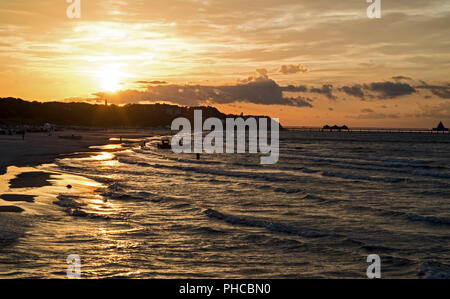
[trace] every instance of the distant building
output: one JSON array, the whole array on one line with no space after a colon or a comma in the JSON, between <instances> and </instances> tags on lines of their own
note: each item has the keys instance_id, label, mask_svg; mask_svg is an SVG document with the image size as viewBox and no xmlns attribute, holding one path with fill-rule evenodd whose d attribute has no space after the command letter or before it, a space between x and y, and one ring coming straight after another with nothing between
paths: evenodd
<instances>
[{"instance_id":1,"label":"distant building","mask_svg":"<svg viewBox=\"0 0 450 299\"><path fill-rule=\"evenodd\" d=\"M333 131L335 130L340 132L340 131L344 130L349 131L349 129L346 125L340 126L335 125L331 127L328 125L324 125L326 126L323 126L322 130L326 130Z\"/></svg>"},{"instance_id":2,"label":"distant building","mask_svg":"<svg viewBox=\"0 0 450 299\"><path fill-rule=\"evenodd\" d=\"M432 129L432 131L441 132L449 132L449 128L447 128L442 124L444 123L440 122L437 127Z\"/></svg>"}]
</instances>

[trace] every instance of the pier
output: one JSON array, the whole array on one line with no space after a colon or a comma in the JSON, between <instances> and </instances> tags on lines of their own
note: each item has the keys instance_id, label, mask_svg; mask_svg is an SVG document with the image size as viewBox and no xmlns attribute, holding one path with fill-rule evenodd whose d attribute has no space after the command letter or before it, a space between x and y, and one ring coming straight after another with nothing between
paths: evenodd
<instances>
[{"instance_id":1,"label":"pier","mask_svg":"<svg viewBox=\"0 0 450 299\"><path fill-rule=\"evenodd\" d=\"M444 126L442 122L435 128L428 129L426 128L361 128L357 127L353 128L350 128L345 125L341 126L333 125L335 126L330 126L326 125L321 128L319 127L291 127L287 126L286 129L295 131L316 132L333 132L340 133L355 132L378 133L415 133L438 134L450 134L450 130Z\"/></svg>"}]
</instances>

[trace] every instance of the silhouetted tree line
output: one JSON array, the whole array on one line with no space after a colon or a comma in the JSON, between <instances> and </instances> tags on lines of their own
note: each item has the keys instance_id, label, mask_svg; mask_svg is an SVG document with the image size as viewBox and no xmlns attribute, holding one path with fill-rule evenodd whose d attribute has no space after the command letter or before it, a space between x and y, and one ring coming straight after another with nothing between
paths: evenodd
<instances>
[{"instance_id":1,"label":"silhouetted tree line","mask_svg":"<svg viewBox=\"0 0 450 299\"><path fill-rule=\"evenodd\" d=\"M118 127L154 127L171 125L174 118L179 117L184 117L193 121L194 109L200 109L203 111L203 120L210 117L215 117L222 119L233 116L222 113L213 107L188 107L165 104L129 104L124 106L110 105L104 105L84 103L40 102L35 101L31 102L9 97L10 98L0 98L0 124L9 125L18 125L22 124L37 125L41 125L48 123L63 126Z\"/></svg>"}]
</instances>

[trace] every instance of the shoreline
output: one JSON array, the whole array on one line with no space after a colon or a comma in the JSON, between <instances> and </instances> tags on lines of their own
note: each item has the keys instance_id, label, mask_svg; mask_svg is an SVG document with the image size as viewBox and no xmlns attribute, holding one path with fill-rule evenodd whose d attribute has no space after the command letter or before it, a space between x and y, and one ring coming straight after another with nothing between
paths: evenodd
<instances>
[{"instance_id":1,"label":"shoreline","mask_svg":"<svg viewBox=\"0 0 450 299\"><path fill-rule=\"evenodd\" d=\"M48 163L53 163L57 158L74 157L87 157L94 153L119 151L130 147L137 146L147 139L152 137L171 134L169 130L117 129L111 129L107 130L94 130L90 131L74 130L56 132L50 135L47 133L28 133L23 141L21 136L14 135L12 136L0 136L0 184L9 185L11 191L19 188L39 188L52 185L49 180L52 173L32 170L24 173L20 173L11 177L8 173L8 167L12 166L17 167L29 167L33 168L40 165ZM19 193L0 194L0 214L19 214L25 210L19 203L33 203L36 196ZM116 144L121 146L113 147L107 147L112 144Z\"/></svg>"},{"instance_id":2,"label":"shoreline","mask_svg":"<svg viewBox=\"0 0 450 299\"><path fill-rule=\"evenodd\" d=\"M132 146L140 143L146 138L170 134L170 130L162 129L110 129L104 130L100 129L91 131L75 130L71 130L55 132L51 135L47 133L28 133L23 141L21 136L17 135L9 136L0 136L0 176L6 173L8 166L26 167L27 166L31 167L52 162L56 159L75 155L79 154L84 155L94 152L100 151L100 149L92 147L110 144L124 144L127 146ZM82 136L82 139L69 139L64 136ZM101 151L114 151L118 149L101 149ZM117 138L118 140L111 141L110 138ZM122 143L119 139L122 138Z\"/></svg>"}]
</instances>

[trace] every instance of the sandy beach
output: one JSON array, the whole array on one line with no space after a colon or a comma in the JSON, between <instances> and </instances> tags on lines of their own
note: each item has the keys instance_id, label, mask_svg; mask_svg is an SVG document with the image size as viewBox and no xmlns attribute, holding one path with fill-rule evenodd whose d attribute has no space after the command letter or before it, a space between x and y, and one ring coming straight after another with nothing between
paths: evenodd
<instances>
[{"instance_id":1,"label":"sandy beach","mask_svg":"<svg viewBox=\"0 0 450 299\"><path fill-rule=\"evenodd\" d=\"M113 143L119 143L121 137L123 142L129 144L138 143L142 138L147 137L164 134L168 134L167 130L160 130L126 129L118 130L111 129L107 130L83 131L67 130L53 133L50 137L48 133L27 133L23 141L21 135L0 135L0 174L4 173L7 167L11 165L18 166L33 166L44 163L53 161L56 157L82 152L91 152L96 150L89 147L98 146ZM81 139L69 138L72 136L81 136ZM110 141L111 138L118 139Z\"/></svg>"}]
</instances>

